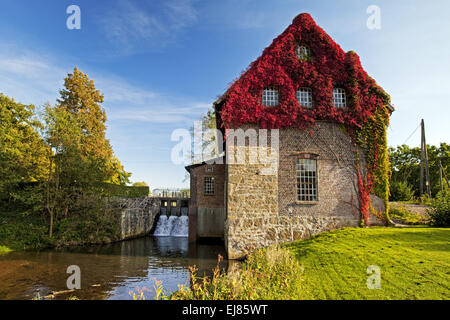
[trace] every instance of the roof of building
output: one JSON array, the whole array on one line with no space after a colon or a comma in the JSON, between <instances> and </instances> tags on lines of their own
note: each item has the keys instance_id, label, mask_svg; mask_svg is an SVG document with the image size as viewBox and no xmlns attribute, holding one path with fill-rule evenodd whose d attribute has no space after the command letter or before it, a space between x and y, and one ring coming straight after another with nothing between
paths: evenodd
<instances>
[{"instance_id":1,"label":"roof of building","mask_svg":"<svg viewBox=\"0 0 450 320\"><path fill-rule=\"evenodd\" d=\"M185 167L185 168L189 173L191 169L201 166L208 165L216 164L218 162L223 164L225 159L225 155L222 155L222 156L207 160L204 161L199 163L192 164L190 165Z\"/></svg>"}]
</instances>

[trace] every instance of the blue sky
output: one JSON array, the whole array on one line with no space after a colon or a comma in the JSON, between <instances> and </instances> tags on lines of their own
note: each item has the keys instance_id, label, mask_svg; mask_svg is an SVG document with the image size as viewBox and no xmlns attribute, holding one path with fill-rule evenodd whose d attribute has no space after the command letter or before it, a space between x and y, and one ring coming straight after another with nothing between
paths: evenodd
<instances>
[{"instance_id":1,"label":"blue sky","mask_svg":"<svg viewBox=\"0 0 450 320\"><path fill-rule=\"evenodd\" d=\"M309 12L316 21L345 51L354 50L360 55L364 68L389 93L396 108L389 131L389 144L394 146L406 142L411 145L419 145L419 130L410 137L422 117L426 121L428 143L449 142L450 98L450 2L446 0L420 1L403 0L387 1L342 0L338 1L267 0L135 0L83 1L48 0L44 1L2 0L0 7L0 92L23 102L40 106L47 102L54 103L67 73L77 66L95 80L97 88L105 94L105 106L108 116L108 136L116 153L128 171L133 172L132 181L146 181L152 187L188 187L183 166L171 164L170 156L172 148L176 143L170 140L172 131L179 128L187 129L210 107L212 103L228 86L291 22L296 15L302 12ZM81 30L68 30L66 8L73 3L81 8ZM365 26L369 16L365 11L370 4L381 8L381 30L370 30Z\"/></svg>"}]
</instances>

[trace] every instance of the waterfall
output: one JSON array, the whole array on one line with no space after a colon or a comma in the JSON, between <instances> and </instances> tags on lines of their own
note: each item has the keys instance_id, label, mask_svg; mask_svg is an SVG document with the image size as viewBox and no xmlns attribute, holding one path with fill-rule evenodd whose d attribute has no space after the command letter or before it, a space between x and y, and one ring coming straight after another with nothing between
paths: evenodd
<instances>
[{"instance_id":1,"label":"waterfall","mask_svg":"<svg viewBox=\"0 0 450 320\"><path fill-rule=\"evenodd\" d=\"M176 216L172 216L168 217L163 214L159 218L156 228L153 235L156 236L165 236L184 237L188 237L188 216L182 216L180 217Z\"/></svg>"},{"instance_id":2,"label":"waterfall","mask_svg":"<svg viewBox=\"0 0 450 320\"><path fill-rule=\"evenodd\" d=\"M188 216L180 216L175 222L173 228L171 232L171 236L180 237L187 237L188 235Z\"/></svg>"}]
</instances>

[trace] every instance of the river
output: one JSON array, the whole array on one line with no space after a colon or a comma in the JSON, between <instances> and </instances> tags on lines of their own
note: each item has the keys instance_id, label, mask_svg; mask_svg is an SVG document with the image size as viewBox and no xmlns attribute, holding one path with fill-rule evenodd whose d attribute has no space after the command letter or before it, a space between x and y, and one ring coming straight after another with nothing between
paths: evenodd
<instances>
[{"instance_id":1,"label":"river","mask_svg":"<svg viewBox=\"0 0 450 320\"><path fill-rule=\"evenodd\" d=\"M143 290L147 299L154 299L154 280L161 281L166 292L177 290L178 285L189 285L189 271L188 267L194 265L198 266L200 274L210 274L211 270L217 265L218 254L225 255L223 243L189 244L187 237L163 237L149 236L144 238L130 240L103 246L80 247L36 252L13 252L4 256L0 256L0 299L31 299L37 296L37 291L41 297L49 295L53 291L62 291L67 290L66 282L70 274L66 273L69 266L75 265L80 267L81 273L81 289L73 293L57 295L54 299L67 299L72 296L82 299L131 299L130 291L137 292L138 288ZM226 269L226 261L220 267Z\"/></svg>"}]
</instances>

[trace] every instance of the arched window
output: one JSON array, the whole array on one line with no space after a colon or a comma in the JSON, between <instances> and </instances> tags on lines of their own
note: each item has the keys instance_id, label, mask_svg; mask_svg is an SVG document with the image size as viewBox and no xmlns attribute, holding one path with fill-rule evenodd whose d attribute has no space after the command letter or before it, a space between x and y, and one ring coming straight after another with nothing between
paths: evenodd
<instances>
[{"instance_id":1,"label":"arched window","mask_svg":"<svg viewBox=\"0 0 450 320\"><path fill-rule=\"evenodd\" d=\"M296 96L298 103L302 106L310 108L313 104L312 99L312 90L309 88L299 88L296 92Z\"/></svg>"},{"instance_id":2,"label":"arched window","mask_svg":"<svg viewBox=\"0 0 450 320\"><path fill-rule=\"evenodd\" d=\"M296 48L296 54L299 59L303 60L307 60L310 56L310 49L308 47L304 46L297 45Z\"/></svg>"},{"instance_id":3,"label":"arched window","mask_svg":"<svg viewBox=\"0 0 450 320\"><path fill-rule=\"evenodd\" d=\"M277 90L273 88L267 88L263 90L262 99L262 104L265 106L277 106L279 103L279 99L278 90Z\"/></svg>"},{"instance_id":4,"label":"arched window","mask_svg":"<svg viewBox=\"0 0 450 320\"><path fill-rule=\"evenodd\" d=\"M334 88L333 91L333 99L334 107L337 108L342 108L346 107L346 94L344 89L340 88Z\"/></svg>"}]
</instances>

